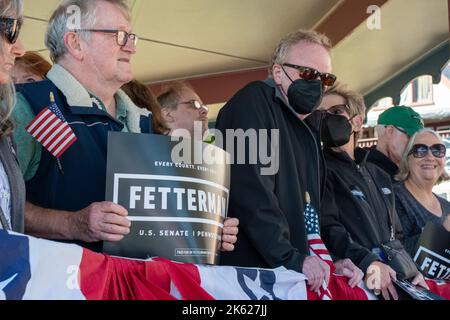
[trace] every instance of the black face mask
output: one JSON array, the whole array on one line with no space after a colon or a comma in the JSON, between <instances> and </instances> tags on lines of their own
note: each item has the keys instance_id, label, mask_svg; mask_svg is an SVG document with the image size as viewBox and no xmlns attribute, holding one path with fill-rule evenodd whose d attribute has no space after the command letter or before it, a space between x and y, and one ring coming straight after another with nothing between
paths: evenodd
<instances>
[{"instance_id":1,"label":"black face mask","mask_svg":"<svg viewBox=\"0 0 450 320\"><path fill-rule=\"evenodd\" d=\"M349 120L345 116L326 113L322 123L321 130L321 139L325 147L340 147L346 144L350 141L351 136L353 132L352 127Z\"/></svg>"},{"instance_id":2,"label":"black face mask","mask_svg":"<svg viewBox=\"0 0 450 320\"><path fill-rule=\"evenodd\" d=\"M312 80L298 79L293 82L292 80L283 68L286 75L292 82L292 83L288 89L287 96L290 104L296 113L303 115L311 113L315 108L319 106L322 100L323 90L322 84L321 80Z\"/></svg>"}]
</instances>

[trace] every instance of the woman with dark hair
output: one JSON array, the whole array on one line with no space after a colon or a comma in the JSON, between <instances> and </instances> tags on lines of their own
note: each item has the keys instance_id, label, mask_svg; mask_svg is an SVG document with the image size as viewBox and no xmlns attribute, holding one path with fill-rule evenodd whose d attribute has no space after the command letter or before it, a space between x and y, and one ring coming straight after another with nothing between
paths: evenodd
<instances>
[{"instance_id":1,"label":"woman with dark hair","mask_svg":"<svg viewBox=\"0 0 450 320\"><path fill-rule=\"evenodd\" d=\"M12 83L10 74L16 59L24 54L24 49L18 37L23 18L23 9L22 0L4 0L0 2L0 32L1 36L0 43L0 98L2 101L0 109L0 229L11 230L24 233L24 221L23 214L25 198L25 188L21 172L19 168L15 152L15 146L11 136L13 129L13 124L10 117L14 103L14 87Z\"/></svg>"},{"instance_id":2,"label":"woman with dark hair","mask_svg":"<svg viewBox=\"0 0 450 320\"><path fill-rule=\"evenodd\" d=\"M24 56L18 58L12 71L12 79L15 84L19 84L31 82L41 81L45 79L47 74L51 70L52 65L39 54L37 52L27 51Z\"/></svg>"}]
</instances>

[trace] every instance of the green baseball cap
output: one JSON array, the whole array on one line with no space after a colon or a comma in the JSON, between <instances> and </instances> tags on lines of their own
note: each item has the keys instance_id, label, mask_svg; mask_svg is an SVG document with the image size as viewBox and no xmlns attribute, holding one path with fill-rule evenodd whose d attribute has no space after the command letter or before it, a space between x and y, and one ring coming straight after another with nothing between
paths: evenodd
<instances>
[{"instance_id":1,"label":"green baseball cap","mask_svg":"<svg viewBox=\"0 0 450 320\"><path fill-rule=\"evenodd\" d=\"M423 120L420 115L416 112L410 107L404 106L395 106L388 109L381 114L380 115L378 121L378 125L391 125L404 130L410 137L420 130L424 128L424 124Z\"/></svg>"}]
</instances>

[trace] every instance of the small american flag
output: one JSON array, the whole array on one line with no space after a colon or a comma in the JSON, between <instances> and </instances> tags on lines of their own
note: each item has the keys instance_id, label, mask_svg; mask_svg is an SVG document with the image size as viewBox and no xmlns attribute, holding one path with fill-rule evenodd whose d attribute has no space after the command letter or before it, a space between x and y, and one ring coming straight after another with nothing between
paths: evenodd
<instances>
[{"instance_id":1,"label":"small american flag","mask_svg":"<svg viewBox=\"0 0 450 320\"><path fill-rule=\"evenodd\" d=\"M328 250L322 240L320 234L320 230L319 217L313 206L311 205L311 201L309 193L306 193L305 197L306 199L306 205L304 213L309 250L311 256L316 256L326 262L330 267L330 273L333 274L335 270L335 266L333 261ZM324 283L323 287L319 291L320 297L325 300L332 299L331 294Z\"/></svg>"},{"instance_id":2,"label":"small american flag","mask_svg":"<svg viewBox=\"0 0 450 320\"><path fill-rule=\"evenodd\" d=\"M55 102L53 93L51 91L50 96L50 106L41 111L25 129L47 150L55 157L59 159L63 154L77 139L71 127L69 126Z\"/></svg>"}]
</instances>

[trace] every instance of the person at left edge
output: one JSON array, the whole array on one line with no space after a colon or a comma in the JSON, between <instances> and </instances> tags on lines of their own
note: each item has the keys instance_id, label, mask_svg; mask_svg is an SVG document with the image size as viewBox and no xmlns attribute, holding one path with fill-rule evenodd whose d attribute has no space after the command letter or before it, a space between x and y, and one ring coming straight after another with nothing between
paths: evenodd
<instances>
[{"instance_id":1,"label":"person at left edge","mask_svg":"<svg viewBox=\"0 0 450 320\"><path fill-rule=\"evenodd\" d=\"M25 201L25 186L22 178L17 160L15 147L12 132L14 127L10 117L14 103L14 88L12 84L10 75L16 59L22 56L25 52L22 44L18 37L23 18L23 6L21 0L5 0L0 3L0 98L2 102L0 109L0 230L11 230L17 232L23 232L24 226L24 222L23 213Z\"/></svg>"},{"instance_id":2,"label":"person at left edge","mask_svg":"<svg viewBox=\"0 0 450 320\"><path fill-rule=\"evenodd\" d=\"M119 87L132 80L131 59L136 52L137 36L132 33L129 9L126 0L66 0L59 5L50 19L46 35L46 43L54 65L47 75L48 80L17 86L19 92L15 115L18 125L16 135L20 165L26 182L27 196L25 219L25 232L48 239L76 241L93 250L101 250L101 241L120 241L130 230L130 223L127 218L128 211L115 203L103 202L105 194L107 136L109 131L146 133L151 132L151 118L149 110L138 108ZM49 92L54 93L56 103L78 139L61 157L58 161L34 139L24 129L49 102ZM69 29L71 16L69 6L76 6L80 9L82 26L78 29ZM232 226L231 242L235 240L236 226Z\"/></svg>"}]
</instances>

